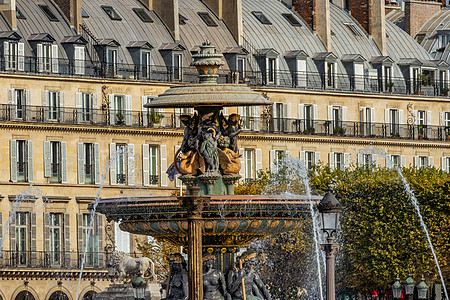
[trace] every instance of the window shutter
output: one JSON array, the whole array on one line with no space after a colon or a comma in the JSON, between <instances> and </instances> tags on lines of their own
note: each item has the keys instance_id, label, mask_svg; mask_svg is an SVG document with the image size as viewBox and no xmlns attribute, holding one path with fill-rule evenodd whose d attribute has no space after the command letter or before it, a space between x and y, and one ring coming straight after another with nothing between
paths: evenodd
<instances>
[{"instance_id":1,"label":"window shutter","mask_svg":"<svg viewBox=\"0 0 450 300\"><path fill-rule=\"evenodd\" d=\"M300 160L305 164L306 167L306 151L300 151L300 157L299 155Z\"/></svg>"},{"instance_id":2,"label":"window shutter","mask_svg":"<svg viewBox=\"0 0 450 300\"><path fill-rule=\"evenodd\" d=\"M128 171L127 175L128 179L127 178L128 185L130 185L134 186L135 184L135 163L134 148L134 144L128 144L127 147L128 147L127 152Z\"/></svg>"},{"instance_id":3,"label":"window shutter","mask_svg":"<svg viewBox=\"0 0 450 300\"><path fill-rule=\"evenodd\" d=\"M299 104L298 107L298 118L300 121L300 130L303 132L305 129L305 123L304 108L304 104Z\"/></svg>"},{"instance_id":4,"label":"window shutter","mask_svg":"<svg viewBox=\"0 0 450 300\"><path fill-rule=\"evenodd\" d=\"M391 169L393 167L392 164L392 155L386 154L385 157L385 166L387 169Z\"/></svg>"},{"instance_id":5,"label":"window shutter","mask_svg":"<svg viewBox=\"0 0 450 300\"><path fill-rule=\"evenodd\" d=\"M259 106L255 106L253 107L252 108L253 116L252 129L255 131L259 131L260 129L260 110Z\"/></svg>"},{"instance_id":6,"label":"window shutter","mask_svg":"<svg viewBox=\"0 0 450 300\"><path fill-rule=\"evenodd\" d=\"M401 155L401 167L406 167L406 156L405 155Z\"/></svg>"},{"instance_id":7,"label":"window shutter","mask_svg":"<svg viewBox=\"0 0 450 300\"><path fill-rule=\"evenodd\" d=\"M350 165L350 153L344 153L344 168L348 168Z\"/></svg>"},{"instance_id":8,"label":"window shutter","mask_svg":"<svg viewBox=\"0 0 450 300\"><path fill-rule=\"evenodd\" d=\"M428 167L434 167L434 157L430 156L428 156Z\"/></svg>"},{"instance_id":9,"label":"window shutter","mask_svg":"<svg viewBox=\"0 0 450 300\"><path fill-rule=\"evenodd\" d=\"M113 185L117 185L117 160L116 147L116 143L110 143L110 161L109 159L110 165L110 184Z\"/></svg>"},{"instance_id":10,"label":"window shutter","mask_svg":"<svg viewBox=\"0 0 450 300\"><path fill-rule=\"evenodd\" d=\"M414 121L414 125L418 125L418 110L413 110L412 112L412 116Z\"/></svg>"},{"instance_id":11,"label":"window shutter","mask_svg":"<svg viewBox=\"0 0 450 300\"><path fill-rule=\"evenodd\" d=\"M61 164L62 164L61 168L62 172L61 183L67 183L68 179L67 159L67 142L61 142Z\"/></svg>"},{"instance_id":12,"label":"window shutter","mask_svg":"<svg viewBox=\"0 0 450 300\"><path fill-rule=\"evenodd\" d=\"M83 120L82 115L83 110L82 105L82 98L83 94L80 92L76 92L76 114L77 122L81 122Z\"/></svg>"},{"instance_id":13,"label":"window shutter","mask_svg":"<svg viewBox=\"0 0 450 300\"><path fill-rule=\"evenodd\" d=\"M18 65L17 67L18 71L24 71L25 67L25 61L24 63L25 58L24 45L24 43L20 42L18 44Z\"/></svg>"},{"instance_id":14,"label":"window shutter","mask_svg":"<svg viewBox=\"0 0 450 300\"><path fill-rule=\"evenodd\" d=\"M430 140L432 137L432 111L427 111L426 114L427 131L427 136Z\"/></svg>"},{"instance_id":15,"label":"window shutter","mask_svg":"<svg viewBox=\"0 0 450 300\"><path fill-rule=\"evenodd\" d=\"M51 46L52 56L52 73L59 73L59 67L58 50L58 45L53 45Z\"/></svg>"},{"instance_id":16,"label":"window shutter","mask_svg":"<svg viewBox=\"0 0 450 300\"><path fill-rule=\"evenodd\" d=\"M376 134L376 127L375 112L375 108L370 108L371 120L370 119L371 123L371 133L372 135Z\"/></svg>"},{"instance_id":17,"label":"window shutter","mask_svg":"<svg viewBox=\"0 0 450 300\"><path fill-rule=\"evenodd\" d=\"M262 150L260 149L255 149L255 154L256 170L256 174L263 169L262 162Z\"/></svg>"},{"instance_id":18,"label":"window shutter","mask_svg":"<svg viewBox=\"0 0 450 300\"><path fill-rule=\"evenodd\" d=\"M84 159L85 155L84 150L84 143L77 143L77 150L78 174L78 183L81 184L85 184L85 172L84 167L85 163Z\"/></svg>"},{"instance_id":19,"label":"window shutter","mask_svg":"<svg viewBox=\"0 0 450 300\"><path fill-rule=\"evenodd\" d=\"M328 119L329 121L333 121L333 106L328 106Z\"/></svg>"},{"instance_id":20,"label":"window shutter","mask_svg":"<svg viewBox=\"0 0 450 300\"><path fill-rule=\"evenodd\" d=\"M78 47L78 46L74 48L74 58L75 74L78 75L84 75L85 73L85 48L83 47Z\"/></svg>"},{"instance_id":21,"label":"window shutter","mask_svg":"<svg viewBox=\"0 0 450 300\"><path fill-rule=\"evenodd\" d=\"M15 251L16 249L16 233L15 229L16 221L16 212L9 212L9 219L11 220L10 225L9 231L10 243L10 249L11 251ZM6 233L5 231L5 235L6 237Z\"/></svg>"},{"instance_id":22,"label":"window shutter","mask_svg":"<svg viewBox=\"0 0 450 300\"><path fill-rule=\"evenodd\" d=\"M95 184L99 184L103 181L101 177L100 170L100 154L99 143L94 143L94 167L95 171L94 178L94 182Z\"/></svg>"},{"instance_id":23,"label":"window shutter","mask_svg":"<svg viewBox=\"0 0 450 300\"><path fill-rule=\"evenodd\" d=\"M9 42L5 41L3 43L4 51L5 67L5 68L7 71L10 67L10 59L9 46Z\"/></svg>"},{"instance_id":24,"label":"window shutter","mask_svg":"<svg viewBox=\"0 0 450 300\"><path fill-rule=\"evenodd\" d=\"M43 72L43 46L40 42L36 47L37 55L36 54L37 62L37 71L39 72Z\"/></svg>"},{"instance_id":25,"label":"window shutter","mask_svg":"<svg viewBox=\"0 0 450 300\"><path fill-rule=\"evenodd\" d=\"M168 177L166 173L167 169L167 154L166 145L161 145L160 148L160 157L161 175L161 186L163 187L167 187L168 185L168 181L167 183Z\"/></svg>"},{"instance_id":26,"label":"window shutter","mask_svg":"<svg viewBox=\"0 0 450 300\"><path fill-rule=\"evenodd\" d=\"M65 258L65 262L68 263L70 262L70 218L70 214L66 213L63 215L64 219L64 250L63 248Z\"/></svg>"},{"instance_id":27,"label":"window shutter","mask_svg":"<svg viewBox=\"0 0 450 300\"><path fill-rule=\"evenodd\" d=\"M11 181L13 182L17 182L17 145L16 140L10 140L10 172Z\"/></svg>"},{"instance_id":28,"label":"window shutter","mask_svg":"<svg viewBox=\"0 0 450 300\"><path fill-rule=\"evenodd\" d=\"M99 265L102 266L103 264L103 218L101 214L95 214L96 221L96 228L98 239L98 251L100 252L99 255Z\"/></svg>"},{"instance_id":29,"label":"window shutter","mask_svg":"<svg viewBox=\"0 0 450 300\"><path fill-rule=\"evenodd\" d=\"M419 168L419 162L420 160L419 156L414 156L414 166L415 168Z\"/></svg>"},{"instance_id":30,"label":"window shutter","mask_svg":"<svg viewBox=\"0 0 450 300\"><path fill-rule=\"evenodd\" d=\"M81 256L83 252L84 254L83 243L83 232L82 227L83 223L83 214L81 213L79 213L76 215L77 219L77 249Z\"/></svg>"},{"instance_id":31,"label":"window shutter","mask_svg":"<svg viewBox=\"0 0 450 300\"><path fill-rule=\"evenodd\" d=\"M94 93L91 93L92 101L92 121L95 123L97 123L97 118L99 109L98 106L98 95Z\"/></svg>"},{"instance_id":32,"label":"window shutter","mask_svg":"<svg viewBox=\"0 0 450 300\"><path fill-rule=\"evenodd\" d=\"M399 132L400 136L403 136L404 132L403 127L404 129L404 114L403 110L399 109L398 111L399 121L400 126L399 127Z\"/></svg>"},{"instance_id":33,"label":"window shutter","mask_svg":"<svg viewBox=\"0 0 450 300\"><path fill-rule=\"evenodd\" d=\"M385 109L385 123L389 125L391 123L390 116L389 111L390 113L390 109Z\"/></svg>"},{"instance_id":34,"label":"window shutter","mask_svg":"<svg viewBox=\"0 0 450 300\"><path fill-rule=\"evenodd\" d=\"M315 165L319 165L320 163L320 152L315 152L315 163L314 161Z\"/></svg>"},{"instance_id":35,"label":"window shutter","mask_svg":"<svg viewBox=\"0 0 450 300\"><path fill-rule=\"evenodd\" d=\"M441 160L441 168L443 171L448 173L449 171L447 167L447 158L449 157L442 157Z\"/></svg>"},{"instance_id":36,"label":"window shutter","mask_svg":"<svg viewBox=\"0 0 450 300\"><path fill-rule=\"evenodd\" d=\"M363 154L359 153L357 155L357 163L358 167L362 167L364 165L363 158Z\"/></svg>"},{"instance_id":37,"label":"window shutter","mask_svg":"<svg viewBox=\"0 0 450 300\"><path fill-rule=\"evenodd\" d=\"M26 112L26 116L25 116L27 121L30 121L31 119L31 91L29 90L25 90L25 94Z\"/></svg>"},{"instance_id":38,"label":"window shutter","mask_svg":"<svg viewBox=\"0 0 450 300\"><path fill-rule=\"evenodd\" d=\"M42 93L42 97L43 115L44 121L48 121L49 115L49 91L47 90L43 90Z\"/></svg>"},{"instance_id":39,"label":"window shutter","mask_svg":"<svg viewBox=\"0 0 450 300\"><path fill-rule=\"evenodd\" d=\"M132 96L130 95L125 95L125 124L129 126L133 125L132 124Z\"/></svg>"},{"instance_id":40,"label":"window shutter","mask_svg":"<svg viewBox=\"0 0 450 300\"><path fill-rule=\"evenodd\" d=\"M31 225L31 250L31 260L32 264L36 264L37 262L37 252L36 254L37 246L37 237L36 214L37 213L34 212L30 213Z\"/></svg>"},{"instance_id":41,"label":"window shutter","mask_svg":"<svg viewBox=\"0 0 450 300\"><path fill-rule=\"evenodd\" d=\"M10 119L12 120L17 118L17 115L16 110L17 108L16 103L17 105L15 96L16 94L15 89L8 89L8 104L10 111Z\"/></svg>"},{"instance_id":42,"label":"window shutter","mask_svg":"<svg viewBox=\"0 0 450 300\"><path fill-rule=\"evenodd\" d=\"M347 114L348 108L346 106L342 106L341 108L342 112L342 126L345 130L347 127Z\"/></svg>"},{"instance_id":43,"label":"window shutter","mask_svg":"<svg viewBox=\"0 0 450 300\"><path fill-rule=\"evenodd\" d=\"M148 114L148 109L143 106L147 103L148 98L147 96L143 96L141 97L142 109L142 119L143 125L144 127L148 125L148 119L147 112Z\"/></svg>"},{"instance_id":44,"label":"window shutter","mask_svg":"<svg viewBox=\"0 0 450 300\"><path fill-rule=\"evenodd\" d=\"M364 123L368 120L366 120L366 115L365 113L366 107L360 107L360 121Z\"/></svg>"},{"instance_id":45,"label":"window shutter","mask_svg":"<svg viewBox=\"0 0 450 300\"><path fill-rule=\"evenodd\" d=\"M274 150L270 150L269 154L270 164L270 170L272 173L276 173L277 170L275 169L277 168L275 164L275 153L276 151Z\"/></svg>"},{"instance_id":46,"label":"window shutter","mask_svg":"<svg viewBox=\"0 0 450 300\"><path fill-rule=\"evenodd\" d=\"M376 168L377 166L378 168L378 155L376 154L372 154L372 162Z\"/></svg>"},{"instance_id":47,"label":"window shutter","mask_svg":"<svg viewBox=\"0 0 450 300\"><path fill-rule=\"evenodd\" d=\"M330 152L329 155L329 165L332 170L335 169L335 159L334 152Z\"/></svg>"},{"instance_id":48,"label":"window shutter","mask_svg":"<svg viewBox=\"0 0 450 300\"><path fill-rule=\"evenodd\" d=\"M242 120L244 113L244 108L242 107L238 107L237 110L238 110L238 114Z\"/></svg>"},{"instance_id":49,"label":"window shutter","mask_svg":"<svg viewBox=\"0 0 450 300\"><path fill-rule=\"evenodd\" d=\"M147 144L143 144L142 147L142 160L143 166L142 164L143 176L143 184L144 186L148 186L150 185L149 174L149 145Z\"/></svg>"},{"instance_id":50,"label":"window shutter","mask_svg":"<svg viewBox=\"0 0 450 300\"><path fill-rule=\"evenodd\" d=\"M114 94L110 94L109 97L109 105L110 121L110 125L115 125L115 113L116 115L115 109L115 105L114 101L115 97Z\"/></svg>"},{"instance_id":51,"label":"window shutter","mask_svg":"<svg viewBox=\"0 0 450 300\"><path fill-rule=\"evenodd\" d=\"M240 157L239 157L241 165L241 167L239 171L239 175L240 175L242 180L245 180L246 171L245 156L245 149L243 148L239 148L239 153Z\"/></svg>"},{"instance_id":52,"label":"window shutter","mask_svg":"<svg viewBox=\"0 0 450 300\"><path fill-rule=\"evenodd\" d=\"M44 219L44 228L43 232L44 240L44 251L51 251L50 238L50 232L49 228L50 224L50 213L46 212L45 212L43 217Z\"/></svg>"},{"instance_id":53,"label":"window shutter","mask_svg":"<svg viewBox=\"0 0 450 300\"><path fill-rule=\"evenodd\" d=\"M282 116L286 119L284 121L285 123L285 133L288 132L292 132L292 122L290 118L291 118L291 103L287 103L283 104L284 116Z\"/></svg>"},{"instance_id":54,"label":"window shutter","mask_svg":"<svg viewBox=\"0 0 450 300\"><path fill-rule=\"evenodd\" d=\"M440 112L440 126L444 127L445 125L445 112Z\"/></svg>"},{"instance_id":55,"label":"window shutter","mask_svg":"<svg viewBox=\"0 0 450 300\"><path fill-rule=\"evenodd\" d=\"M180 120L181 110L180 108L175 108L174 111L175 124L176 128L180 128L181 124Z\"/></svg>"},{"instance_id":56,"label":"window shutter","mask_svg":"<svg viewBox=\"0 0 450 300\"><path fill-rule=\"evenodd\" d=\"M319 131L318 130L318 105L313 105L313 110L314 126L315 132Z\"/></svg>"},{"instance_id":57,"label":"window shutter","mask_svg":"<svg viewBox=\"0 0 450 300\"><path fill-rule=\"evenodd\" d=\"M50 141L44 141L44 177L50 177L51 175L51 160L50 145Z\"/></svg>"},{"instance_id":58,"label":"window shutter","mask_svg":"<svg viewBox=\"0 0 450 300\"><path fill-rule=\"evenodd\" d=\"M58 100L59 110L59 117L62 122L64 122L65 116L65 93L64 91L60 91L56 94L58 94L59 102Z\"/></svg>"},{"instance_id":59,"label":"window shutter","mask_svg":"<svg viewBox=\"0 0 450 300\"><path fill-rule=\"evenodd\" d=\"M33 154L33 142L32 140L28 140L27 143L27 168L28 166L27 173L28 181L29 183L33 183L34 181L34 173Z\"/></svg>"}]
</instances>

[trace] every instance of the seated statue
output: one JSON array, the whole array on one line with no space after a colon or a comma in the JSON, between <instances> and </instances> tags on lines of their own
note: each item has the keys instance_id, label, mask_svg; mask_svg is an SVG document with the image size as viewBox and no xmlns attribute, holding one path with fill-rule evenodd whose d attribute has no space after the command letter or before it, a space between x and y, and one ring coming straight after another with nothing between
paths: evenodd
<instances>
[{"instance_id":1,"label":"seated statue","mask_svg":"<svg viewBox=\"0 0 450 300\"><path fill-rule=\"evenodd\" d=\"M189 295L188 290L188 274L186 262L181 254L176 253L168 256L169 264L169 275L166 286L167 286L166 296L167 297L161 300L188 300Z\"/></svg>"},{"instance_id":2,"label":"seated statue","mask_svg":"<svg viewBox=\"0 0 450 300\"><path fill-rule=\"evenodd\" d=\"M224 275L218 270L214 269L214 264L216 259L215 255L207 254L203 258L203 284L204 300L231 300L231 296L229 294L226 289L226 285Z\"/></svg>"},{"instance_id":3,"label":"seated statue","mask_svg":"<svg viewBox=\"0 0 450 300\"><path fill-rule=\"evenodd\" d=\"M241 126L239 125L240 117L240 116L236 114L233 114L229 116L226 129L224 130L223 135L228 137L229 139L229 148L236 153L238 152L237 137L237 136L241 131Z\"/></svg>"},{"instance_id":4,"label":"seated statue","mask_svg":"<svg viewBox=\"0 0 450 300\"><path fill-rule=\"evenodd\" d=\"M267 289L257 273L253 269L253 267L256 262L257 253L252 251L247 251L237 258L235 268L229 271L227 280L228 284L228 290L232 296L232 300L243 300L245 295L245 300L271 300L271 297Z\"/></svg>"}]
</instances>

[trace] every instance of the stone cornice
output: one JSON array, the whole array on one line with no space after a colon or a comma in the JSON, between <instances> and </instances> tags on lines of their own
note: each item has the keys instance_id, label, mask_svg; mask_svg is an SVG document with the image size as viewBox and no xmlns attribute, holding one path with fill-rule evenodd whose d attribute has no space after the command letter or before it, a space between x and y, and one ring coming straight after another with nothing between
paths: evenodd
<instances>
[{"instance_id":1,"label":"stone cornice","mask_svg":"<svg viewBox=\"0 0 450 300\"><path fill-rule=\"evenodd\" d=\"M0 278L9 279L29 278L40 279L62 279L77 280L80 274L80 270L73 270L61 271L61 269L50 269L28 268L14 268L8 269L3 267L0 271ZM112 279L108 276L108 271L103 269L104 270L91 270L83 269L82 279L97 279L108 280Z\"/></svg>"}]
</instances>

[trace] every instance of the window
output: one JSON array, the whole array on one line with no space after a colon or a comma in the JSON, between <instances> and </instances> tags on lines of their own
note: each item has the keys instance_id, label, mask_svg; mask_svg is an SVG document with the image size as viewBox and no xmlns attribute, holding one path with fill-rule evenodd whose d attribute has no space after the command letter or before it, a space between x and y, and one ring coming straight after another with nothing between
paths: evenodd
<instances>
[{"instance_id":1,"label":"window","mask_svg":"<svg viewBox=\"0 0 450 300\"><path fill-rule=\"evenodd\" d=\"M119 14L115 11L113 7L109 6L102 5L101 7L109 17L111 20L115 20L119 21L122 20L122 19Z\"/></svg>"},{"instance_id":2,"label":"window","mask_svg":"<svg viewBox=\"0 0 450 300\"><path fill-rule=\"evenodd\" d=\"M295 18L293 14L289 14L283 13L283 17L285 17L288 22L293 26L301 27L302 26L300 22Z\"/></svg>"},{"instance_id":3,"label":"window","mask_svg":"<svg viewBox=\"0 0 450 300\"><path fill-rule=\"evenodd\" d=\"M268 79L268 83L274 84L276 81L277 62L277 59L275 58L267 58L268 60Z\"/></svg>"},{"instance_id":4,"label":"window","mask_svg":"<svg viewBox=\"0 0 450 300\"><path fill-rule=\"evenodd\" d=\"M50 182L53 183L57 183L61 182L61 143L57 141L50 141L50 161L51 167Z\"/></svg>"},{"instance_id":5,"label":"window","mask_svg":"<svg viewBox=\"0 0 450 300\"><path fill-rule=\"evenodd\" d=\"M338 169L343 169L344 167L344 157L343 153L334 153L335 164L335 168Z\"/></svg>"},{"instance_id":6,"label":"window","mask_svg":"<svg viewBox=\"0 0 450 300\"><path fill-rule=\"evenodd\" d=\"M33 182L33 158L32 154L33 150L33 145L32 141L22 140L11 140L10 143L11 180L11 182Z\"/></svg>"},{"instance_id":7,"label":"window","mask_svg":"<svg viewBox=\"0 0 450 300\"><path fill-rule=\"evenodd\" d=\"M17 153L17 181L20 182L26 182L27 180L27 163L28 159L27 148L27 144L25 140L18 140L16 141Z\"/></svg>"},{"instance_id":8,"label":"window","mask_svg":"<svg viewBox=\"0 0 450 300\"><path fill-rule=\"evenodd\" d=\"M153 21L152 19L144 9L140 8L133 8L133 10L136 14L141 20L141 21L146 22L152 23Z\"/></svg>"},{"instance_id":9,"label":"window","mask_svg":"<svg viewBox=\"0 0 450 300\"><path fill-rule=\"evenodd\" d=\"M51 63L52 55L52 45L50 44L42 44L42 71L45 72L51 72L51 67L52 67Z\"/></svg>"},{"instance_id":10,"label":"window","mask_svg":"<svg viewBox=\"0 0 450 300\"><path fill-rule=\"evenodd\" d=\"M314 120L313 109L313 105L304 105L304 114L305 130L309 130L313 128L314 128Z\"/></svg>"},{"instance_id":11,"label":"window","mask_svg":"<svg viewBox=\"0 0 450 300\"><path fill-rule=\"evenodd\" d=\"M315 163L315 157L316 153L313 151L305 151L305 166L308 170L312 169L312 168Z\"/></svg>"},{"instance_id":12,"label":"window","mask_svg":"<svg viewBox=\"0 0 450 300\"><path fill-rule=\"evenodd\" d=\"M245 153L244 157L245 161L245 180L247 183L251 183L254 178L254 156L254 150L252 150L246 149L244 153Z\"/></svg>"},{"instance_id":13,"label":"window","mask_svg":"<svg viewBox=\"0 0 450 300\"><path fill-rule=\"evenodd\" d=\"M210 15L209 13L205 12L198 12L199 17L200 17L207 26L213 27L217 27L218 25L215 21Z\"/></svg>"},{"instance_id":14,"label":"window","mask_svg":"<svg viewBox=\"0 0 450 300\"><path fill-rule=\"evenodd\" d=\"M78 143L78 184L100 184L100 180L99 151L99 143Z\"/></svg>"},{"instance_id":15,"label":"window","mask_svg":"<svg viewBox=\"0 0 450 300\"><path fill-rule=\"evenodd\" d=\"M403 110L397 109L386 109L386 116L387 126L386 130L388 135L398 137L402 134L402 130L401 123L403 119Z\"/></svg>"},{"instance_id":16,"label":"window","mask_svg":"<svg viewBox=\"0 0 450 300\"><path fill-rule=\"evenodd\" d=\"M159 180L158 171L158 146L150 145L145 145L144 143L143 148L143 164L144 186L152 185L153 186L158 185Z\"/></svg>"},{"instance_id":17,"label":"window","mask_svg":"<svg viewBox=\"0 0 450 300\"><path fill-rule=\"evenodd\" d=\"M61 245L63 245L62 236L62 214L56 213L49 213L49 229L50 247L49 251L50 261L50 265L61 265L61 260L63 252L63 249Z\"/></svg>"},{"instance_id":18,"label":"window","mask_svg":"<svg viewBox=\"0 0 450 300\"><path fill-rule=\"evenodd\" d=\"M126 157L126 153L127 149L126 150L126 145L116 145L116 160L115 162L116 166L117 178L116 180L117 184L125 184L126 182L126 160L125 162Z\"/></svg>"},{"instance_id":19,"label":"window","mask_svg":"<svg viewBox=\"0 0 450 300\"><path fill-rule=\"evenodd\" d=\"M85 264L86 267L91 267L98 266L99 254L98 243L99 245L98 235L94 229L90 232L91 222L94 226L94 223L90 221L92 220L92 214L82 214L82 249L79 250L83 253L86 249Z\"/></svg>"},{"instance_id":20,"label":"window","mask_svg":"<svg viewBox=\"0 0 450 300\"><path fill-rule=\"evenodd\" d=\"M14 99L15 113L16 114L15 118L20 119L25 119L25 115L26 111L25 106L26 106L25 95L25 91L22 89L14 89L13 95Z\"/></svg>"},{"instance_id":21,"label":"window","mask_svg":"<svg viewBox=\"0 0 450 300\"><path fill-rule=\"evenodd\" d=\"M90 93L82 93L81 98L82 96L82 116L81 121L90 121L92 117L91 118L92 112L92 94Z\"/></svg>"},{"instance_id":22,"label":"window","mask_svg":"<svg viewBox=\"0 0 450 300\"><path fill-rule=\"evenodd\" d=\"M335 169L343 169L349 167L350 161L350 154L348 153L334 152L330 152L329 155L329 164L330 168Z\"/></svg>"},{"instance_id":23,"label":"window","mask_svg":"<svg viewBox=\"0 0 450 300\"><path fill-rule=\"evenodd\" d=\"M182 80L182 55L180 54L174 54L173 57L173 79L176 80Z\"/></svg>"},{"instance_id":24,"label":"window","mask_svg":"<svg viewBox=\"0 0 450 300\"><path fill-rule=\"evenodd\" d=\"M114 104L113 108L114 114L114 122L117 126L118 125L124 124L125 112L125 105L126 105L125 101L125 97L122 95L114 95Z\"/></svg>"},{"instance_id":25,"label":"window","mask_svg":"<svg viewBox=\"0 0 450 300\"><path fill-rule=\"evenodd\" d=\"M272 24L269 20L262 12L258 11L252 11L252 14L263 24L268 25L272 25Z\"/></svg>"},{"instance_id":26,"label":"window","mask_svg":"<svg viewBox=\"0 0 450 300\"><path fill-rule=\"evenodd\" d=\"M16 15L17 19L26 19L25 15L16 7Z\"/></svg>"},{"instance_id":27,"label":"window","mask_svg":"<svg viewBox=\"0 0 450 300\"><path fill-rule=\"evenodd\" d=\"M81 9L81 12L82 18L89 18L89 16L85 10L83 9Z\"/></svg>"},{"instance_id":28,"label":"window","mask_svg":"<svg viewBox=\"0 0 450 300\"><path fill-rule=\"evenodd\" d=\"M384 66L384 87L385 91L392 92L393 90L394 83L392 81L392 67L390 66Z\"/></svg>"},{"instance_id":29,"label":"window","mask_svg":"<svg viewBox=\"0 0 450 300\"><path fill-rule=\"evenodd\" d=\"M360 32L355 24L356 23L345 22L344 24L353 34L354 35L358 37L362 37L363 36L361 32Z\"/></svg>"},{"instance_id":30,"label":"window","mask_svg":"<svg viewBox=\"0 0 450 300\"><path fill-rule=\"evenodd\" d=\"M239 74L239 80L242 81L243 81L245 77L246 67L246 58L242 57L238 57L237 60L237 71Z\"/></svg>"},{"instance_id":31,"label":"window","mask_svg":"<svg viewBox=\"0 0 450 300\"><path fill-rule=\"evenodd\" d=\"M282 165L284 157L285 157L286 153L284 150L275 150L275 157L274 161L276 172L277 172L281 165Z\"/></svg>"},{"instance_id":32,"label":"window","mask_svg":"<svg viewBox=\"0 0 450 300\"><path fill-rule=\"evenodd\" d=\"M180 14L179 15L179 25L185 25L188 20L186 17Z\"/></svg>"},{"instance_id":33,"label":"window","mask_svg":"<svg viewBox=\"0 0 450 300\"><path fill-rule=\"evenodd\" d=\"M335 64L331 62L326 62L326 76L327 80L326 81L327 87L332 88L336 87L335 86Z\"/></svg>"},{"instance_id":34,"label":"window","mask_svg":"<svg viewBox=\"0 0 450 300\"><path fill-rule=\"evenodd\" d=\"M339 106L333 106L332 111L332 124L334 129L341 128L342 128L342 108Z\"/></svg>"},{"instance_id":35,"label":"window","mask_svg":"<svg viewBox=\"0 0 450 300\"><path fill-rule=\"evenodd\" d=\"M415 159L415 164L416 168L421 169L427 168L432 166L430 159L428 156L416 156Z\"/></svg>"},{"instance_id":36,"label":"window","mask_svg":"<svg viewBox=\"0 0 450 300\"><path fill-rule=\"evenodd\" d=\"M74 46L74 73L77 75L84 75L85 73L85 47L83 46Z\"/></svg>"},{"instance_id":37,"label":"window","mask_svg":"<svg viewBox=\"0 0 450 300\"><path fill-rule=\"evenodd\" d=\"M151 52L149 51L142 51L141 54L141 67L142 77L145 78L150 78L151 68Z\"/></svg>"},{"instance_id":38,"label":"window","mask_svg":"<svg viewBox=\"0 0 450 300\"><path fill-rule=\"evenodd\" d=\"M16 247L15 252L16 250L15 263L18 265L27 265L28 259L28 253L30 236L29 227L29 214L25 212L16 212L15 217L15 229Z\"/></svg>"},{"instance_id":39,"label":"window","mask_svg":"<svg viewBox=\"0 0 450 300\"><path fill-rule=\"evenodd\" d=\"M59 20L56 16L47 5L37 5L39 6L50 21L59 22Z\"/></svg>"},{"instance_id":40,"label":"window","mask_svg":"<svg viewBox=\"0 0 450 300\"><path fill-rule=\"evenodd\" d=\"M59 118L60 111L59 110L60 105L59 100L59 92L55 91L49 91L48 94L48 120L55 121L57 121Z\"/></svg>"},{"instance_id":41,"label":"window","mask_svg":"<svg viewBox=\"0 0 450 300\"><path fill-rule=\"evenodd\" d=\"M118 50L116 49L108 48L107 51L107 74L111 76L113 76L117 74L118 53Z\"/></svg>"},{"instance_id":42,"label":"window","mask_svg":"<svg viewBox=\"0 0 450 300\"><path fill-rule=\"evenodd\" d=\"M378 156L375 154L365 153L362 153L358 154L358 166L361 167L366 167L377 166L378 164Z\"/></svg>"},{"instance_id":43,"label":"window","mask_svg":"<svg viewBox=\"0 0 450 300\"><path fill-rule=\"evenodd\" d=\"M392 155L390 156L391 160L391 167L395 169L396 168L402 167L401 166L401 159L400 155Z\"/></svg>"},{"instance_id":44,"label":"window","mask_svg":"<svg viewBox=\"0 0 450 300\"><path fill-rule=\"evenodd\" d=\"M16 42L9 42L6 46L9 48L7 54L8 52L8 57L5 57L5 62L7 63L6 68L9 70L14 70L18 69L18 43Z\"/></svg>"},{"instance_id":45,"label":"window","mask_svg":"<svg viewBox=\"0 0 450 300\"><path fill-rule=\"evenodd\" d=\"M361 135L366 136L375 134L375 125L374 121L375 117L375 109L373 108L365 107L361 107L360 110L360 116L361 124L360 128L361 132Z\"/></svg>"}]
</instances>

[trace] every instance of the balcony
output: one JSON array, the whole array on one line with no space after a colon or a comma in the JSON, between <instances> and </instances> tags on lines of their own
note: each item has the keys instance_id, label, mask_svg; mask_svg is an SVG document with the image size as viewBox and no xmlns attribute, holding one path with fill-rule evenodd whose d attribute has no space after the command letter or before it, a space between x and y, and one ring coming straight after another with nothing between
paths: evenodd
<instances>
[{"instance_id":1,"label":"balcony","mask_svg":"<svg viewBox=\"0 0 450 300\"><path fill-rule=\"evenodd\" d=\"M334 74L332 75L314 72L296 72L288 70L278 70L270 74L264 71L247 71L238 73L227 69L219 69L218 74L218 83L236 83L235 76L239 77L237 81L253 86L273 86L313 90L355 91L364 93L405 94L414 94L430 96L448 96L450 84L449 80L425 80L421 79L411 80L400 77L389 78L389 82L383 82L382 78L365 75ZM0 55L0 72L8 74L29 74L59 76L65 77L106 78L120 80L130 80L168 82L198 83L198 75L196 69L190 66L184 67L179 67L155 65L142 65L117 63L112 66L103 62L87 60L74 62L66 59L58 59L58 69L46 72L38 71L38 64L35 57L23 57L23 72L16 69L6 68L4 55Z\"/></svg>"}]
</instances>

